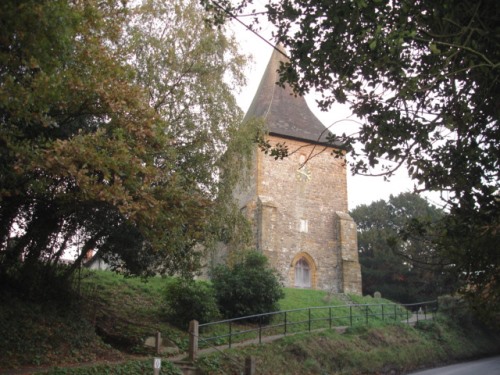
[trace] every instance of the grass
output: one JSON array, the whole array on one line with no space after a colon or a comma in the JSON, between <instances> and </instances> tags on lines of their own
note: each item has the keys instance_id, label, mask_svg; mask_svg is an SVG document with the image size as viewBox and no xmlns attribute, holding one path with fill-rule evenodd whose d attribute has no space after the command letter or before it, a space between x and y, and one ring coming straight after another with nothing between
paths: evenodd
<instances>
[{"instance_id":1,"label":"grass","mask_svg":"<svg viewBox=\"0 0 500 375\"><path fill-rule=\"evenodd\" d=\"M122 364L115 365L104 364L100 365L76 368L77 367L63 368L55 368L45 373L47 375L85 375L106 374L119 375L142 374L147 374L152 373L152 360L139 360L135 361L133 360ZM161 373L164 375L182 375L181 371L171 363L167 361L163 361L161 367Z\"/></svg>"},{"instance_id":2,"label":"grass","mask_svg":"<svg viewBox=\"0 0 500 375\"><path fill-rule=\"evenodd\" d=\"M311 307L318 306L327 306L333 304L337 302L336 300L332 301L329 297L328 292L320 290L297 289L291 288L284 288L285 296L280 302L280 310L288 310Z\"/></svg>"},{"instance_id":3,"label":"grass","mask_svg":"<svg viewBox=\"0 0 500 375\"><path fill-rule=\"evenodd\" d=\"M144 347L144 339L159 331L182 351L187 349L188 336L186 331L177 329L166 322L163 313L163 290L170 279L156 277L144 282L139 279L123 277L110 272L83 272L75 287L80 297L54 304L29 302L0 290L0 370L31 366L58 366L50 374L139 374L151 369L151 358L155 355L154 348ZM377 346L396 346L404 349L400 354L403 367L420 363L427 354L432 361L440 361L450 353L454 356L470 353L484 353L494 347L489 341L472 341L464 331L432 322L421 322L417 330L397 325L385 326L392 313L381 318L381 311L372 306L368 306L369 326L366 325L366 307L346 307L344 302L322 291L298 289L285 289L285 297L280 303L282 311L313 307L313 309L287 313L287 332L309 331L308 323L302 322L312 316L311 330L328 327L330 310L333 317L333 325L350 325L349 312L354 309L353 326L342 336L332 330L288 336L270 345L252 347L230 352L239 362L247 355L256 355L261 373L272 374L276 367L276 373L289 373L286 369L293 368L299 373L316 373L323 368L333 374L344 369L359 367L367 370L366 360L381 366L385 363L399 363L395 353L386 352ZM233 373L232 365L221 356L209 356L199 361L206 373ZM349 296L357 303L368 304L390 302L366 297ZM162 374L175 374L177 370L167 361L163 361ZM255 324L232 325L233 332L259 327ZM238 340L258 337L257 332L241 334ZM402 320L406 315L404 310L397 308L395 320ZM218 334L227 333L228 326L221 326L212 331ZM279 313L272 324L283 324L284 314ZM267 334L282 333L284 325L269 330ZM218 339L215 344L227 344L227 339ZM105 361L120 361L124 363L109 365ZM336 365L325 365L332 357ZM446 343L441 347L434 343Z\"/></svg>"},{"instance_id":4,"label":"grass","mask_svg":"<svg viewBox=\"0 0 500 375\"><path fill-rule=\"evenodd\" d=\"M386 321L401 321L407 317L406 310L385 299L379 299L375 300L370 297L350 296L352 301L363 306L346 306L344 301L324 291L301 289L285 288L285 296L280 302L280 311L274 315L268 324L256 322L252 323L238 321L230 324L226 322L220 324L200 327L200 347L202 348L214 345L227 345L238 342L269 336L304 332L335 327L371 324L382 324ZM383 307L379 304L388 304Z\"/></svg>"},{"instance_id":5,"label":"grass","mask_svg":"<svg viewBox=\"0 0 500 375\"><path fill-rule=\"evenodd\" d=\"M151 278L146 281L136 278L125 277L111 272L101 271L87 271L82 281L82 290L88 315L89 311L98 329L98 333L107 342L132 354L149 354L151 350L144 347L143 342L146 336L154 336L157 331L161 332L163 338L171 341L182 350L186 350L188 343L187 333L179 330L166 322L162 313L162 306L164 302L163 291L170 279L158 277Z\"/></svg>"},{"instance_id":6,"label":"grass","mask_svg":"<svg viewBox=\"0 0 500 375\"><path fill-rule=\"evenodd\" d=\"M145 282L136 278L127 278L111 272L95 271L83 271L75 283L75 288L81 296L72 301L64 301L61 305L31 303L9 295L0 300L0 368L68 363L84 363L90 361L123 359L133 355L147 356L154 354L154 349L143 346L145 338L154 335L158 331L182 351L187 350L188 338L186 330L180 330L172 326L165 321L162 311L164 288L171 279L158 277L152 278ZM282 310L288 310L313 306L337 306L344 302L330 298L326 292L313 290L285 289L285 298L280 302ZM287 314L288 323L297 323L287 326L288 332L308 330L307 323L298 323L308 318L308 312L302 311ZM314 310L314 319L325 319L328 310ZM256 332L241 335L234 340L239 341L256 337ZM313 325L312 330L327 325L326 320L316 320ZM214 331L216 336L227 332L227 327L221 326ZM266 331L267 335L281 333L282 326ZM247 330L256 326L240 325L234 329ZM285 316L279 313L273 323L278 324ZM228 339L218 339L214 344L226 344ZM338 308L336 313L345 314L345 308ZM347 323L337 321L336 325Z\"/></svg>"},{"instance_id":7,"label":"grass","mask_svg":"<svg viewBox=\"0 0 500 375\"><path fill-rule=\"evenodd\" d=\"M162 315L163 290L169 279L151 278L146 283L136 278L127 278L110 272L94 271L85 271L75 283L75 290L80 293L72 299L56 302L34 302L24 301L11 292L0 290L0 368L15 368L25 366L40 366L123 360L139 356L150 356L154 354L154 348L144 346L145 337L156 335L157 330L161 332L163 338L171 341L182 350L188 347L188 334L177 329L166 322Z\"/></svg>"},{"instance_id":8,"label":"grass","mask_svg":"<svg viewBox=\"0 0 500 375\"><path fill-rule=\"evenodd\" d=\"M57 363L61 359L77 363L95 360L100 357L113 360L122 358L122 354L101 340L95 334L92 326L88 320L70 306L33 303L2 294L0 301L0 367L35 366Z\"/></svg>"},{"instance_id":9,"label":"grass","mask_svg":"<svg viewBox=\"0 0 500 375\"><path fill-rule=\"evenodd\" d=\"M256 357L256 374L340 374L360 374L403 373L423 367L498 353L500 349L499 336L493 336L484 331L472 335L461 329L459 325L446 319L437 321L421 322L415 328L402 324L357 326L347 330L345 334L340 334L333 330L326 330L314 333L289 336L265 345L255 345L247 347L227 350L222 354L215 353L199 359L198 363L204 374L237 373L241 370L246 357Z\"/></svg>"}]
</instances>

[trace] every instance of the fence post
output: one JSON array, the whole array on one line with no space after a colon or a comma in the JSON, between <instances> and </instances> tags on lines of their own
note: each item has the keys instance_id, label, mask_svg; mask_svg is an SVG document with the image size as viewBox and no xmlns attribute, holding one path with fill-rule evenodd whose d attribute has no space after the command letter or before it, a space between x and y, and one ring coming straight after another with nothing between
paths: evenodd
<instances>
[{"instance_id":1,"label":"fence post","mask_svg":"<svg viewBox=\"0 0 500 375\"><path fill-rule=\"evenodd\" d=\"M365 313L366 319L366 324L368 324L368 305L366 305Z\"/></svg>"},{"instance_id":2,"label":"fence post","mask_svg":"<svg viewBox=\"0 0 500 375\"><path fill-rule=\"evenodd\" d=\"M309 317L308 321L309 319L308 324L308 330L311 331L311 310L309 307L309 312L308 317Z\"/></svg>"},{"instance_id":3,"label":"fence post","mask_svg":"<svg viewBox=\"0 0 500 375\"><path fill-rule=\"evenodd\" d=\"M161 332L159 331L157 331L155 339L155 346L156 354L160 354L161 342Z\"/></svg>"},{"instance_id":4,"label":"fence post","mask_svg":"<svg viewBox=\"0 0 500 375\"><path fill-rule=\"evenodd\" d=\"M255 358L252 356L250 356L245 359L245 375L253 375L255 374L256 366Z\"/></svg>"},{"instance_id":5,"label":"fence post","mask_svg":"<svg viewBox=\"0 0 500 375\"><path fill-rule=\"evenodd\" d=\"M288 334L287 333L287 313L285 310L284 315L284 335Z\"/></svg>"},{"instance_id":6,"label":"fence post","mask_svg":"<svg viewBox=\"0 0 500 375\"><path fill-rule=\"evenodd\" d=\"M396 323L397 319L397 307L395 303L394 305L394 320Z\"/></svg>"},{"instance_id":7,"label":"fence post","mask_svg":"<svg viewBox=\"0 0 500 375\"><path fill-rule=\"evenodd\" d=\"M198 348L199 326L199 322L196 320L192 320L189 324L189 359L192 363L196 358Z\"/></svg>"},{"instance_id":8,"label":"fence post","mask_svg":"<svg viewBox=\"0 0 500 375\"><path fill-rule=\"evenodd\" d=\"M382 306L382 320L384 321L385 320L384 315L384 304L380 305Z\"/></svg>"},{"instance_id":9,"label":"fence post","mask_svg":"<svg viewBox=\"0 0 500 375\"><path fill-rule=\"evenodd\" d=\"M232 325L230 320L229 325L229 348L231 348L232 340Z\"/></svg>"},{"instance_id":10,"label":"fence post","mask_svg":"<svg viewBox=\"0 0 500 375\"><path fill-rule=\"evenodd\" d=\"M154 358L153 361L153 375L160 375L161 367L161 358Z\"/></svg>"},{"instance_id":11,"label":"fence post","mask_svg":"<svg viewBox=\"0 0 500 375\"><path fill-rule=\"evenodd\" d=\"M353 320L352 311L352 306L349 306L350 312L350 325L352 328L353 324Z\"/></svg>"},{"instance_id":12,"label":"fence post","mask_svg":"<svg viewBox=\"0 0 500 375\"><path fill-rule=\"evenodd\" d=\"M333 308L329 307L329 327L331 330L332 326L332 309Z\"/></svg>"},{"instance_id":13,"label":"fence post","mask_svg":"<svg viewBox=\"0 0 500 375\"><path fill-rule=\"evenodd\" d=\"M259 344L263 343L262 342L262 316L260 316L259 319Z\"/></svg>"}]
</instances>

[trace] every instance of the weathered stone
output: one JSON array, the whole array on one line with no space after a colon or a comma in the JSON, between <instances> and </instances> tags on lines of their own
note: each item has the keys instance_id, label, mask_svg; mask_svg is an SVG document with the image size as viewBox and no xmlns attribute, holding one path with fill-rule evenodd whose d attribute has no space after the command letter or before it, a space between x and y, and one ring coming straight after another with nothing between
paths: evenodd
<instances>
[{"instance_id":1,"label":"weathered stone","mask_svg":"<svg viewBox=\"0 0 500 375\"><path fill-rule=\"evenodd\" d=\"M173 343L170 340L161 338L160 341L160 353L163 354L175 354L179 352L179 350L177 346ZM156 337L154 336L150 336L145 339L144 346L154 348L156 347Z\"/></svg>"},{"instance_id":2,"label":"weathered stone","mask_svg":"<svg viewBox=\"0 0 500 375\"><path fill-rule=\"evenodd\" d=\"M151 337L147 337L145 341L144 345L148 347L155 347L156 339L154 336L149 336Z\"/></svg>"},{"instance_id":3,"label":"weathered stone","mask_svg":"<svg viewBox=\"0 0 500 375\"><path fill-rule=\"evenodd\" d=\"M306 287L327 290L333 293L348 293L361 294L361 275L358 257L356 225L348 214L346 164L343 156L335 157L331 153L340 150L327 144L324 136L329 132L310 111L303 97L293 96L289 87L282 88L274 84L279 80L276 71L281 55L275 51L272 57L246 119L257 116L263 117L269 129L268 141L272 146L285 143L291 154L280 161L256 149L250 169L242 172L241 181L235 192L235 197L239 205L253 225L255 247L269 258L271 264L279 271L286 286Z\"/></svg>"},{"instance_id":4,"label":"weathered stone","mask_svg":"<svg viewBox=\"0 0 500 375\"><path fill-rule=\"evenodd\" d=\"M379 299L383 297L382 296L380 292L376 291L374 294L375 295L372 297L377 298Z\"/></svg>"}]
</instances>

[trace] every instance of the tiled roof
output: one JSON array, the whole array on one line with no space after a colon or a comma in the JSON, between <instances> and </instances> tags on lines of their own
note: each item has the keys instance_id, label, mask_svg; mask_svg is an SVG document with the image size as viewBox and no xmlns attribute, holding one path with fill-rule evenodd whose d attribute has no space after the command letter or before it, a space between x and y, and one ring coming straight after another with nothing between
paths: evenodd
<instances>
[{"instance_id":1,"label":"tiled roof","mask_svg":"<svg viewBox=\"0 0 500 375\"><path fill-rule=\"evenodd\" d=\"M280 62L284 62L288 59L281 53L276 48L273 52L254 98L245 118L263 117L268 128L270 134L298 139L316 143L326 143L329 132L325 127L310 110L304 98L293 93L292 89L286 84L284 88L276 84L279 80L279 76L277 72L280 66ZM284 53L283 46L279 45L276 47Z\"/></svg>"}]
</instances>

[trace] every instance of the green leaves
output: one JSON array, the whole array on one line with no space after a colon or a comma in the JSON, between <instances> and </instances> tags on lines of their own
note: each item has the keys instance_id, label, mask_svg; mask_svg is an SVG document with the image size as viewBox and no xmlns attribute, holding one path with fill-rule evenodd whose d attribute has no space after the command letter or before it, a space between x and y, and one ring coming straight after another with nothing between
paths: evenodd
<instances>
[{"instance_id":1,"label":"green leaves","mask_svg":"<svg viewBox=\"0 0 500 375\"><path fill-rule=\"evenodd\" d=\"M231 267L224 265L217 266L212 272L212 281L215 291L217 300L222 314L228 319L276 311L278 310L278 304L279 299L283 298L284 294L277 272L267 264L267 259L263 254L253 251L246 254L244 258L237 262Z\"/></svg>"},{"instance_id":2,"label":"green leaves","mask_svg":"<svg viewBox=\"0 0 500 375\"><path fill-rule=\"evenodd\" d=\"M437 46L435 43L430 43L429 46L430 51L434 54L440 54L441 52L441 51Z\"/></svg>"},{"instance_id":3,"label":"green leaves","mask_svg":"<svg viewBox=\"0 0 500 375\"><path fill-rule=\"evenodd\" d=\"M215 320L220 316L215 297L215 292L211 284L201 281L175 279L167 284L165 296L165 311L168 322L174 324L184 331L188 328L190 320L196 320L200 323L207 323Z\"/></svg>"},{"instance_id":4,"label":"green leaves","mask_svg":"<svg viewBox=\"0 0 500 375\"><path fill-rule=\"evenodd\" d=\"M445 271L450 271L446 266L450 260L440 257L444 254L438 254L440 232L439 226L445 214L417 195L408 193L403 193L397 196L391 196L388 201L381 200L368 205L362 205L349 212L358 225L358 244L362 269L364 293L372 295L375 291L379 291L388 298L402 302L421 301L435 298L439 295L453 291L459 286L457 281L453 282L451 276Z\"/></svg>"},{"instance_id":5,"label":"green leaves","mask_svg":"<svg viewBox=\"0 0 500 375\"><path fill-rule=\"evenodd\" d=\"M491 187L495 183L489 183L498 168L497 158L491 152L490 144L499 149L498 120L497 111L490 103L498 102L498 40L493 37L498 21L493 14L499 5L493 1L479 3L472 1L462 2L459 6L452 2L416 5L412 2L331 2L327 4L313 0L302 2L277 2L270 5L272 16L268 19L277 26L276 38L287 46L291 59L291 66L282 70L282 80L288 82L300 92L307 92L312 86L323 95L321 106L327 108L335 102L349 102L353 113L366 124L356 136L351 136L352 142L364 145L367 158L352 163L355 172L375 164L374 159L386 159L398 163L404 161L417 165L425 164L429 173L435 167L443 178L428 180L424 174L417 173L412 176L426 189L452 191L452 198L458 199L467 188L460 180L467 179L469 185L486 184ZM450 152L426 140L437 135L453 143L452 148L461 148L460 153L475 161L471 164L459 163L457 159L448 159L441 156ZM286 10L291 7L307 10L308 16L296 21ZM482 166L482 177L478 179L474 165L478 161ZM476 147L468 146L467 139L480 139Z\"/></svg>"},{"instance_id":6,"label":"green leaves","mask_svg":"<svg viewBox=\"0 0 500 375\"><path fill-rule=\"evenodd\" d=\"M223 157L229 143L235 139L242 115L231 92L231 85L241 84L243 57L238 54L234 42L220 30L212 30L206 27L202 10L196 1L147 2L142 5L124 7L121 1L92 1L69 3L65 1L5 1L0 6L0 24L4 35L0 40L0 223L0 265L5 265L3 254L12 251L12 259L23 253L35 263L43 259L56 265L65 249L77 248L77 258L68 275L82 262L87 249L97 249L114 267L136 274L147 275L157 272L193 274L199 265L200 251L194 249L196 244L213 245L224 227L228 233L238 228L226 226L228 222L241 223L227 197L236 178L219 179L222 169L229 176L233 167L238 170L250 148L239 138L240 150L230 147L231 153ZM12 231L20 225L25 229L18 234ZM238 162L233 156L241 151Z\"/></svg>"},{"instance_id":7,"label":"green leaves","mask_svg":"<svg viewBox=\"0 0 500 375\"><path fill-rule=\"evenodd\" d=\"M286 46L291 63L282 69L280 82L287 82L300 94L313 88L321 94L320 106L325 110L337 102L349 104L352 112L364 125L353 131L348 143L361 150L359 154L351 153L351 166L354 173L370 173L376 167L389 175L396 169L406 165L419 190L442 192L443 203L451 214L442 227L445 238L436 243L445 258L456 253L457 277L466 274L481 289L489 290L493 301L498 299L497 286L490 267L486 265L499 263L489 244L498 242L500 202L498 198L500 133L498 105L500 101L500 83L498 79L500 56L498 33L500 3L494 0L422 2L342 1L293 0L274 2L268 5L268 20L276 26L275 38ZM471 256L479 245L485 247L485 264ZM290 13L291 8L298 14L307 12L307 16L297 17ZM486 275L483 279L476 278L477 274ZM461 238L455 242L452 237Z\"/></svg>"}]
</instances>

